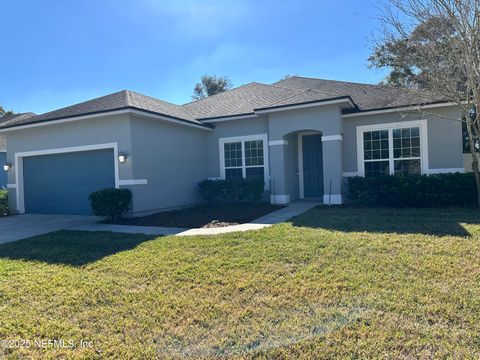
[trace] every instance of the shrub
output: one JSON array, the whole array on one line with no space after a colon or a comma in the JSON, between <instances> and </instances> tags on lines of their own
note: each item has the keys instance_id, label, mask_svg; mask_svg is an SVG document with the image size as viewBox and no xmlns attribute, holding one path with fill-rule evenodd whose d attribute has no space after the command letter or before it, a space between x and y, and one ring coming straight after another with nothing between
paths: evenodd
<instances>
[{"instance_id":1,"label":"shrub","mask_svg":"<svg viewBox=\"0 0 480 360\"><path fill-rule=\"evenodd\" d=\"M212 203L226 203L245 202L252 203L261 201L264 190L264 182L261 180L231 179L233 180L205 180L199 183L200 193L207 202Z\"/></svg>"},{"instance_id":2,"label":"shrub","mask_svg":"<svg viewBox=\"0 0 480 360\"><path fill-rule=\"evenodd\" d=\"M128 189L120 189L108 188L93 193L88 197L91 203L91 207L95 215L102 217L109 222L114 222L120 219L128 210L130 206L132 197L131 191Z\"/></svg>"},{"instance_id":3,"label":"shrub","mask_svg":"<svg viewBox=\"0 0 480 360\"><path fill-rule=\"evenodd\" d=\"M0 216L3 216L8 214L8 194L7 190L0 189Z\"/></svg>"},{"instance_id":4,"label":"shrub","mask_svg":"<svg viewBox=\"0 0 480 360\"><path fill-rule=\"evenodd\" d=\"M469 173L465 174L457 173L452 174L424 175L417 175L403 176L399 175L365 178L359 177L351 178L349 182L349 198L353 203L361 205L399 207L425 207L448 206L460 206L475 205L477 202L477 193L473 174Z\"/></svg>"}]
</instances>

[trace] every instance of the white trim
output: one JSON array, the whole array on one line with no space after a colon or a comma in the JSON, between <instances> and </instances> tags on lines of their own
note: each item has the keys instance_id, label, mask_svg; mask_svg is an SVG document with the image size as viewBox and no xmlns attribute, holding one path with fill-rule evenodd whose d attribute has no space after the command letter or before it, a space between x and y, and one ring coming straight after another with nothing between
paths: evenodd
<instances>
[{"instance_id":1,"label":"white trim","mask_svg":"<svg viewBox=\"0 0 480 360\"><path fill-rule=\"evenodd\" d=\"M465 169L463 168L438 168L434 169L428 169L427 174L435 174L452 173L465 173Z\"/></svg>"},{"instance_id":2,"label":"white trim","mask_svg":"<svg viewBox=\"0 0 480 360\"><path fill-rule=\"evenodd\" d=\"M346 114L342 115L343 118L349 118L354 117L371 115L389 113L405 111L409 111L425 109L434 108L454 106L458 104L451 102L447 103L435 104L426 105L414 106L407 106L388 109L384 109L365 111L356 113Z\"/></svg>"},{"instance_id":3,"label":"white trim","mask_svg":"<svg viewBox=\"0 0 480 360\"><path fill-rule=\"evenodd\" d=\"M392 130L411 127L419 127L420 131L420 150L421 172L423 174L428 174L428 135L427 120L414 120L412 121L407 121L359 126L356 127L357 155L357 166L358 176L365 176L364 163L363 132L367 131L384 130L388 130L389 148L389 159L390 173L392 176L394 172L393 141Z\"/></svg>"},{"instance_id":4,"label":"white trim","mask_svg":"<svg viewBox=\"0 0 480 360\"><path fill-rule=\"evenodd\" d=\"M242 167L243 177L245 178L246 174L245 153L245 149L244 145L245 141L258 140L263 140L264 164L264 176L265 190L269 190L270 188L269 180L270 176L269 167L269 158L268 139L268 135L265 133L252 135L244 136L229 137L219 138L219 148L220 170L220 177L225 180L225 169L224 144L232 142L241 142L242 150Z\"/></svg>"},{"instance_id":5,"label":"white trim","mask_svg":"<svg viewBox=\"0 0 480 360\"><path fill-rule=\"evenodd\" d=\"M126 180L119 180L119 186L136 185L146 185L148 184L148 180L146 179L130 179Z\"/></svg>"},{"instance_id":6,"label":"white trim","mask_svg":"<svg viewBox=\"0 0 480 360\"><path fill-rule=\"evenodd\" d=\"M199 119L197 120L203 123L209 123L222 122L226 121L237 120L253 118L257 118L259 116L255 114L249 114L251 115L246 115L228 116L211 119L208 119L208 118L204 120L203 119Z\"/></svg>"},{"instance_id":7,"label":"white trim","mask_svg":"<svg viewBox=\"0 0 480 360\"><path fill-rule=\"evenodd\" d=\"M15 153L15 177L17 186L16 189L16 197L17 211L20 213L25 213L25 206L23 176L23 157L44 155L65 153L87 151L106 149L113 149L114 172L115 182L115 188L119 188L119 176L118 153L118 143L113 143L97 144L91 145L79 146L62 148L58 148L34 151L22 152Z\"/></svg>"},{"instance_id":8,"label":"white trim","mask_svg":"<svg viewBox=\"0 0 480 360\"><path fill-rule=\"evenodd\" d=\"M326 205L330 205L328 204L334 205L338 205L342 204L342 195L340 194L334 194L328 195L330 194L324 194L323 197L323 204Z\"/></svg>"},{"instance_id":9,"label":"white trim","mask_svg":"<svg viewBox=\"0 0 480 360\"><path fill-rule=\"evenodd\" d=\"M290 105L274 108L261 109L255 110L255 114L261 114L275 112L307 108L330 105L335 104L347 103L350 107L354 108L354 105L351 100L346 98L342 99L339 99L322 101L318 101L306 104Z\"/></svg>"},{"instance_id":10,"label":"white trim","mask_svg":"<svg viewBox=\"0 0 480 360\"><path fill-rule=\"evenodd\" d=\"M343 141L343 135L330 135L326 136L322 136L322 142L331 141Z\"/></svg>"},{"instance_id":11,"label":"white trim","mask_svg":"<svg viewBox=\"0 0 480 360\"><path fill-rule=\"evenodd\" d=\"M288 145L288 141L286 140L271 140L273 141L269 141L269 146L284 145Z\"/></svg>"},{"instance_id":12,"label":"white trim","mask_svg":"<svg viewBox=\"0 0 480 360\"><path fill-rule=\"evenodd\" d=\"M304 180L303 157L303 136L308 135L322 134L318 131L305 131L303 132L299 132L297 135L298 151L297 149L298 157L298 171L299 193L299 197L300 199L304 199ZM322 157L323 155L323 150L322 152Z\"/></svg>"},{"instance_id":13,"label":"white trim","mask_svg":"<svg viewBox=\"0 0 480 360\"><path fill-rule=\"evenodd\" d=\"M207 127L200 124L190 123L186 120L184 121L173 119L169 117L151 113L144 111L132 109L124 109L122 110L117 110L87 115L82 115L63 119L47 121L36 123L18 126L2 129L0 129L0 134L14 131L32 128L55 125L89 119L101 117L118 115L123 114L130 114L157 119L181 125L198 128L203 130L212 131L213 129Z\"/></svg>"},{"instance_id":14,"label":"white trim","mask_svg":"<svg viewBox=\"0 0 480 360\"><path fill-rule=\"evenodd\" d=\"M272 195L270 196L270 200L271 204L286 204L290 202L290 195L280 195L276 194L278 195Z\"/></svg>"},{"instance_id":15,"label":"white trim","mask_svg":"<svg viewBox=\"0 0 480 360\"><path fill-rule=\"evenodd\" d=\"M343 172L342 175L342 177L354 177L358 176L358 172Z\"/></svg>"},{"instance_id":16,"label":"white trim","mask_svg":"<svg viewBox=\"0 0 480 360\"><path fill-rule=\"evenodd\" d=\"M7 189L16 189L17 185L15 184L7 184Z\"/></svg>"}]
</instances>

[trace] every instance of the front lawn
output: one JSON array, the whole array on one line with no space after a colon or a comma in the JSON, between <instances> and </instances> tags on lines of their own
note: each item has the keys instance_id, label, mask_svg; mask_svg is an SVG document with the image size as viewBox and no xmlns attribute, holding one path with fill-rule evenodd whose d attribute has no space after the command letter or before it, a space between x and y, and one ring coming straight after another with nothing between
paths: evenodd
<instances>
[{"instance_id":1,"label":"front lawn","mask_svg":"<svg viewBox=\"0 0 480 360\"><path fill-rule=\"evenodd\" d=\"M249 203L227 204L223 205L219 204L209 204L201 205L175 210L159 212L151 215L140 217L122 219L118 223L123 225L146 226L172 227L185 228L203 228L222 227L246 223L250 222L264 215L283 208L284 206L260 202L262 203Z\"/></svg>"},{"instance_id":2,"label":"front lawn","mask_svg":"<svg viewBox=\"0 0 480 360\"><path fill-rule=\"evenodd\" d=\"M165 237L154 239L147 236L80 232L60 232L0 246L0 358L44 357L59 358L219 358L376 358L479 358L480 352L480 212L472 209L412 210L368 209L320 207L287 223L257 231L205 237ZM2 340L37 341L37 346L10 348ZM60 340L77 347L71 349L58 346ZM57 347L39 340L56 339Z\"/></svg>"}]
</instances>

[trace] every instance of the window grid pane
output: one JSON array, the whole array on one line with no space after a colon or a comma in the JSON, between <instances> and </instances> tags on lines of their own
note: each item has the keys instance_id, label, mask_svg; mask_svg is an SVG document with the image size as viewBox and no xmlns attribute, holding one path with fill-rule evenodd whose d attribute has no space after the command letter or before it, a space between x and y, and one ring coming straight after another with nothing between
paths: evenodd
<instances>
[{"instance_id":1,"label":"window grid pane","mask_svg":"<svg viewBox=\"0 0 480 360\"><path fill-rule=\"evenodd\" d=\"M373 160L388 159L389 155L388 130L379 130L377 131L372 131L364 132L363 143L364 141L364 160Z\"/></svg>"},{"instance_id":2,"label":"window grid pane","mask_svg":"<svg viewBox=\"0 0 480 360\"><path fill-rule=\"evenodd\" d=\"M242 168L233 168L229 169L225 169L225 179L228 180L235 179L239 179L243 178Z\"/></svg>"},{"instance_id":3,"label":"window grid pane","mask_svg":"<svg viewBox=\"0 0 480 360\"><path fill-rule=\"evenodd\" d=\"M252 141L245 141L245 162L246 166L264 166L263 141L261 140L254 140Z\"/></svg>"},{"instance_id":4,"label":"window grid pane","mask_svg":"<svg viewBox=\"0 0 480 360\"><path fill-rule=\"evenodd\" d=\"M411 128L393 129L392 133L393 137L394 159L409 158L420 158L420 131L418 127L413 127Z\"/></svg>"},{"instance_id":5,"label":"window grid pane","mask_svg":"<svg viewBox=\"0 0 480 360\"><path fill-rule=\"evenodd\" d=\"M365 162L365 176L368 177L380 176L385 175L389 175L389 162L388 160L386 161L377 161Z\"/></svg>"},{"instance_id":6,"label":"window grid pane","mask_svg":"<svg viewBox=\"0 0 480 360\"><path fill-rule=\"evenodd\" d=\"M246 169L246 178L249 179L254 179L263 180L264 178L264 167L251 167Z\"/></svg>"},{"instance_id":7,"label":"window grid pane","mask_svg":"<svg viewBox=\"0 0 480 360\"><path fill-rule=\"evenodd\" d=\"M415 159L413 160L395 160L394 164L395 170L395 174L406 175L416 175L421 173L420 159Z\"/></svg>"},{"instance_id":8,"label":"window grid pane","mask_svg":"<svg viewBox=\"0 0 480 360\"><path fill-rule=\"evenodd\" d=\"M231 143L226 143L224 144L224 148L225 168L237 167L241 167L243 165L242 158L242 149L241 142L233 142Z\"/></svg>"}]
</instances>

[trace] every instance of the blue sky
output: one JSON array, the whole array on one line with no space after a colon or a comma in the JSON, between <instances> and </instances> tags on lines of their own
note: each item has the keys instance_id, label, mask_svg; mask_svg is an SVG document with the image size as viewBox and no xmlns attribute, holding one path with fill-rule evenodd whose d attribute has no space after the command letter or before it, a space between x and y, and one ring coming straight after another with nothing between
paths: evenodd
<instances>
[{"instance_id":1,"label":"blue sky","mask_svg":"<svg viewBox=\"0 0 480 360\"><path fill-rule=\"evenodd\" d=\"M190 102L194 85L203 74L227 75L236 87L253 81L271 83L288 74L351 81L375 83L384 78L384 73L367 68L367 59L370 53L372 36L378 24L374 18L378 13L374 1L342 0L218 0L94 0L71 1L67 0L0 0L0 37L2 48L0 59L0 105L18 112L31 111L41 113L120 90L128 89L175 103Z\"/></svg>"}]
</instances>

